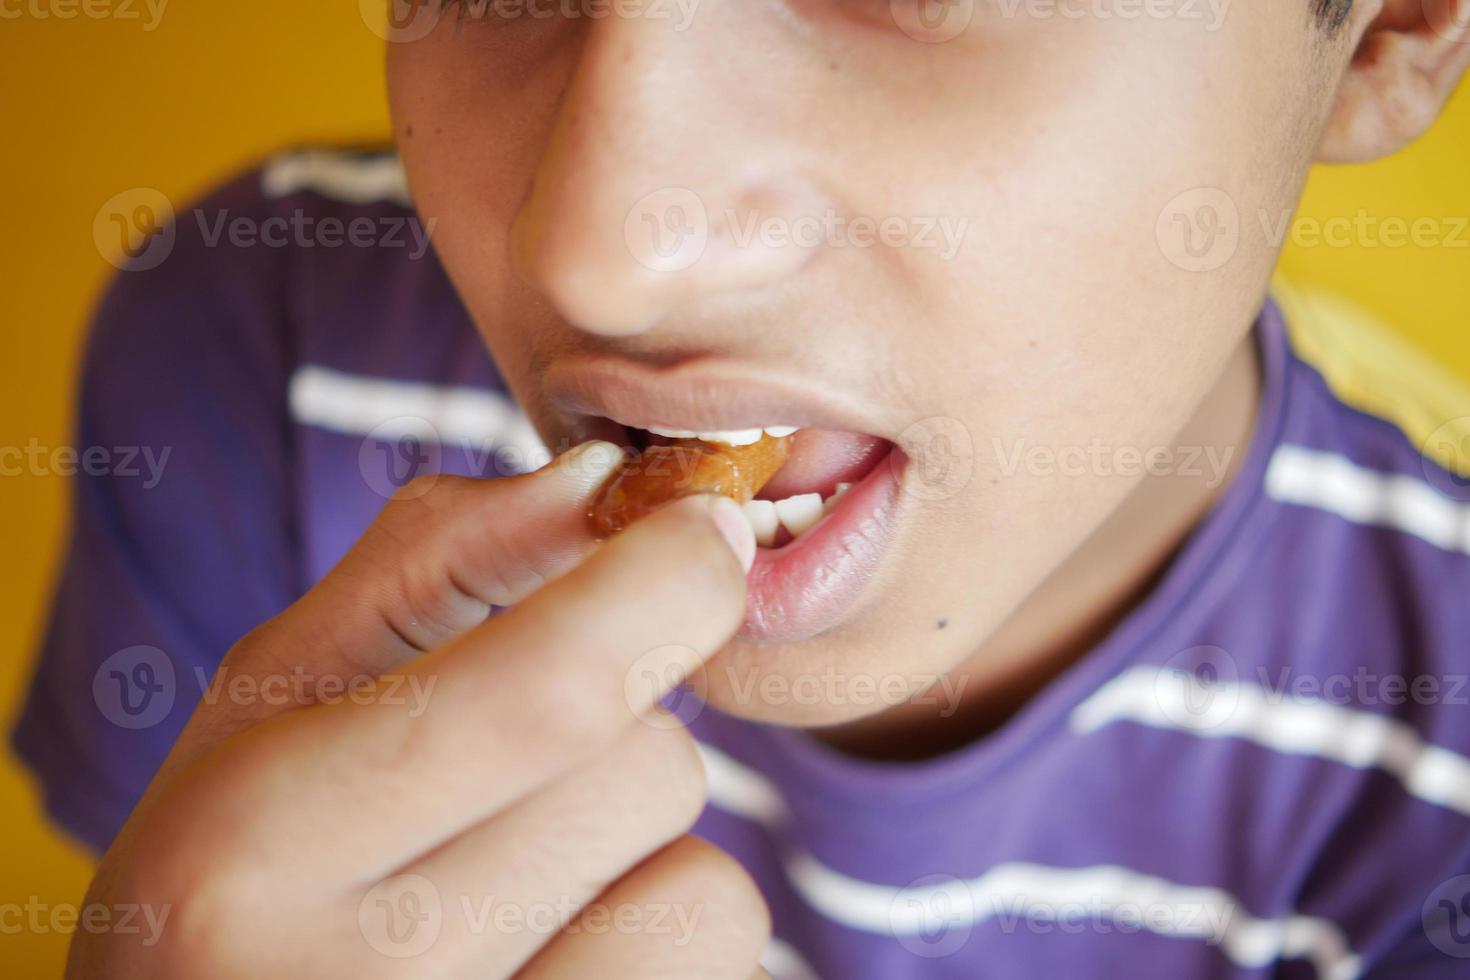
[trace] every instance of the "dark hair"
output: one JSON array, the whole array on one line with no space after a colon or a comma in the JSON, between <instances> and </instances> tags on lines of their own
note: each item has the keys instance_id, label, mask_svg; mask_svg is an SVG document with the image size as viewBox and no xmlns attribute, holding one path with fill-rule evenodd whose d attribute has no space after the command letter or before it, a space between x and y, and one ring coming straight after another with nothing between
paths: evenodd
<instances>
[{"instance_id":1,"label":"dark hair","mask_svg":"<svg viewBox=\"0 0 1470 980\"><path fill-rule=\"evenodd\" d=\"M1312 0L1317 17L1330 31L1339 28L1346 19L1351 9L1353 0Z\"/></svg>"}]
</instances>

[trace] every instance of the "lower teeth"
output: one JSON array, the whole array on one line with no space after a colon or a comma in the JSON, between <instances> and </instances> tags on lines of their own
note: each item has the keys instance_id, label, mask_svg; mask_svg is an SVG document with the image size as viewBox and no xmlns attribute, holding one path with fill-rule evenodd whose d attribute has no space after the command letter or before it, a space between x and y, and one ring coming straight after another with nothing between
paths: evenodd
<instances>
[{"instance_id":1,"label":"lower teeth","mask_svg":"<svg viewBox=\"0 0 1470 980\"><path fill-rule=\"evenodd\" d=\"M784 528L792 538L799 537L820 522L824 516L831 513L837 502L852 486L847 483L839 483L831 496L825 498L816 493L796 495L779 501L753 500L744 505L744 513L754 532L758 545L771 548L776 542L780 529Z\"/></svg>"}]
</instances>

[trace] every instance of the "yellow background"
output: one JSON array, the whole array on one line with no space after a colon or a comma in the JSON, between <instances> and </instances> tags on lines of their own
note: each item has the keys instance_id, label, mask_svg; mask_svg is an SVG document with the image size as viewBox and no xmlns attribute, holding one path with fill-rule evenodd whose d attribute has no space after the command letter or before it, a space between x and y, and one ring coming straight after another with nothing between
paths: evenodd
<instances>
[{"instance_id":1,"label":"yellow background","mask_svg":"<svg viewBox=\"0 0 1470 980\"><path fill-rule=\"evenodd\" d=\"M146 33L140 20L0 20L0 77L7 147L0 155L0 182L7 199L0 265L4 272L4 384L0 386L0 445L64 445L69 437L71 385L87 312L110 269L92 244L92 221L100 205L122 189L156 187L177 202L199 192L242 164L292 142L381 140L387 131L381 74L381 42L366 29L353 0L252 0L247 4L203 1L167 5L156 30ZM1295 248L1289 250L1284 269L1298 281L1321 284L1359 300L1468 379L1470 369L1470 248ZM1361 208L1373 217L1470 217L1470 93L1464 90L1428 139L1388 163L1317 173L1303 211L1308 218L1353 217ZM0 480L0 540L6 543L0 574L0 717L7 733L27 675L64 532L64 483L58 478L23 477ZM50 903L78 901L88 876L88 859L46 826L24 772L7 755L0 763L0 903L24 903L32 894ZM11 977L59 974L66 936L25 932L0 936L0 962Z\"/></svg>"}]
</instances>

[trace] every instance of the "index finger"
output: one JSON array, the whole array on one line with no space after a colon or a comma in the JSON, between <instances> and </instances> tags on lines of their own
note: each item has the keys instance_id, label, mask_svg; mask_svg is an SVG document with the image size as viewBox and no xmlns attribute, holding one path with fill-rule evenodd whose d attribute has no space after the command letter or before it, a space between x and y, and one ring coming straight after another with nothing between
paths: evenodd
<instances>
[{"instance_id":1,"label":"index finger","mask_svg":"<svg viewBox=\"0 0 1470 980\"><path fill-rule=\"evenodd\" d=\"M289 695L236 702L227 697L197 710L166 764L170 769L192 759L219 741L283 712L311 705L321 696L336 697L484 620L493 607L513 604L578 563L595 545L585 518L587 500L622 458L617 446L593 442L577 447L542 469L524 476L492 481L442 476L390 502L366 533L330 573L287 610L240 642L223 660L210 687L228 691L241 677L251 680L251 690L280 689Z\"/></svg>"},{"instance_id":2,"label":"index finger","mask_svg":"<svg viewBox=\"0 0 1470 980\"><path fill-rule=\"evenodd\" d=\"M382 682L432 692L419 702L376 698L282 716L258 731L239 749L245 758L219 760L221 790L255 813L244 832L260 844L239 843L247 851L281 857L284 875L309 861L312 875L370 878L386 874L466 830L576 766L653 706L662 694L726 644L744 620L744 573L754 553L754 537L738 506L723 498L697 497L672 505L605 544L584 563L512 610L384 676ZM625 681L635 668L647 668L662 683L629 689Z\"/></svg>"}]
</instances>

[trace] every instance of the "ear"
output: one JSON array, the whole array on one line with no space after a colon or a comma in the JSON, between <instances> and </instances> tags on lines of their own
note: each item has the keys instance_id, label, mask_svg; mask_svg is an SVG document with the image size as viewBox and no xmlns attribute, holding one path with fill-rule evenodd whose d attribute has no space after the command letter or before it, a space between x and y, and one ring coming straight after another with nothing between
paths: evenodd
<instances>
[{"instance_id":1,"label":"ear","mask_svg":"<svg viewBox=\"0 0 1470 980\"><path fill-rule=\"evenodd\" d=\"M1431 127L1470 64L1470 0L1359 0L1345 28L1355 51L1342 79L1335 104L1317 154L1322 162L1359 162L1386 156L1408 145Z\"/></svg>"}]
</instances>

